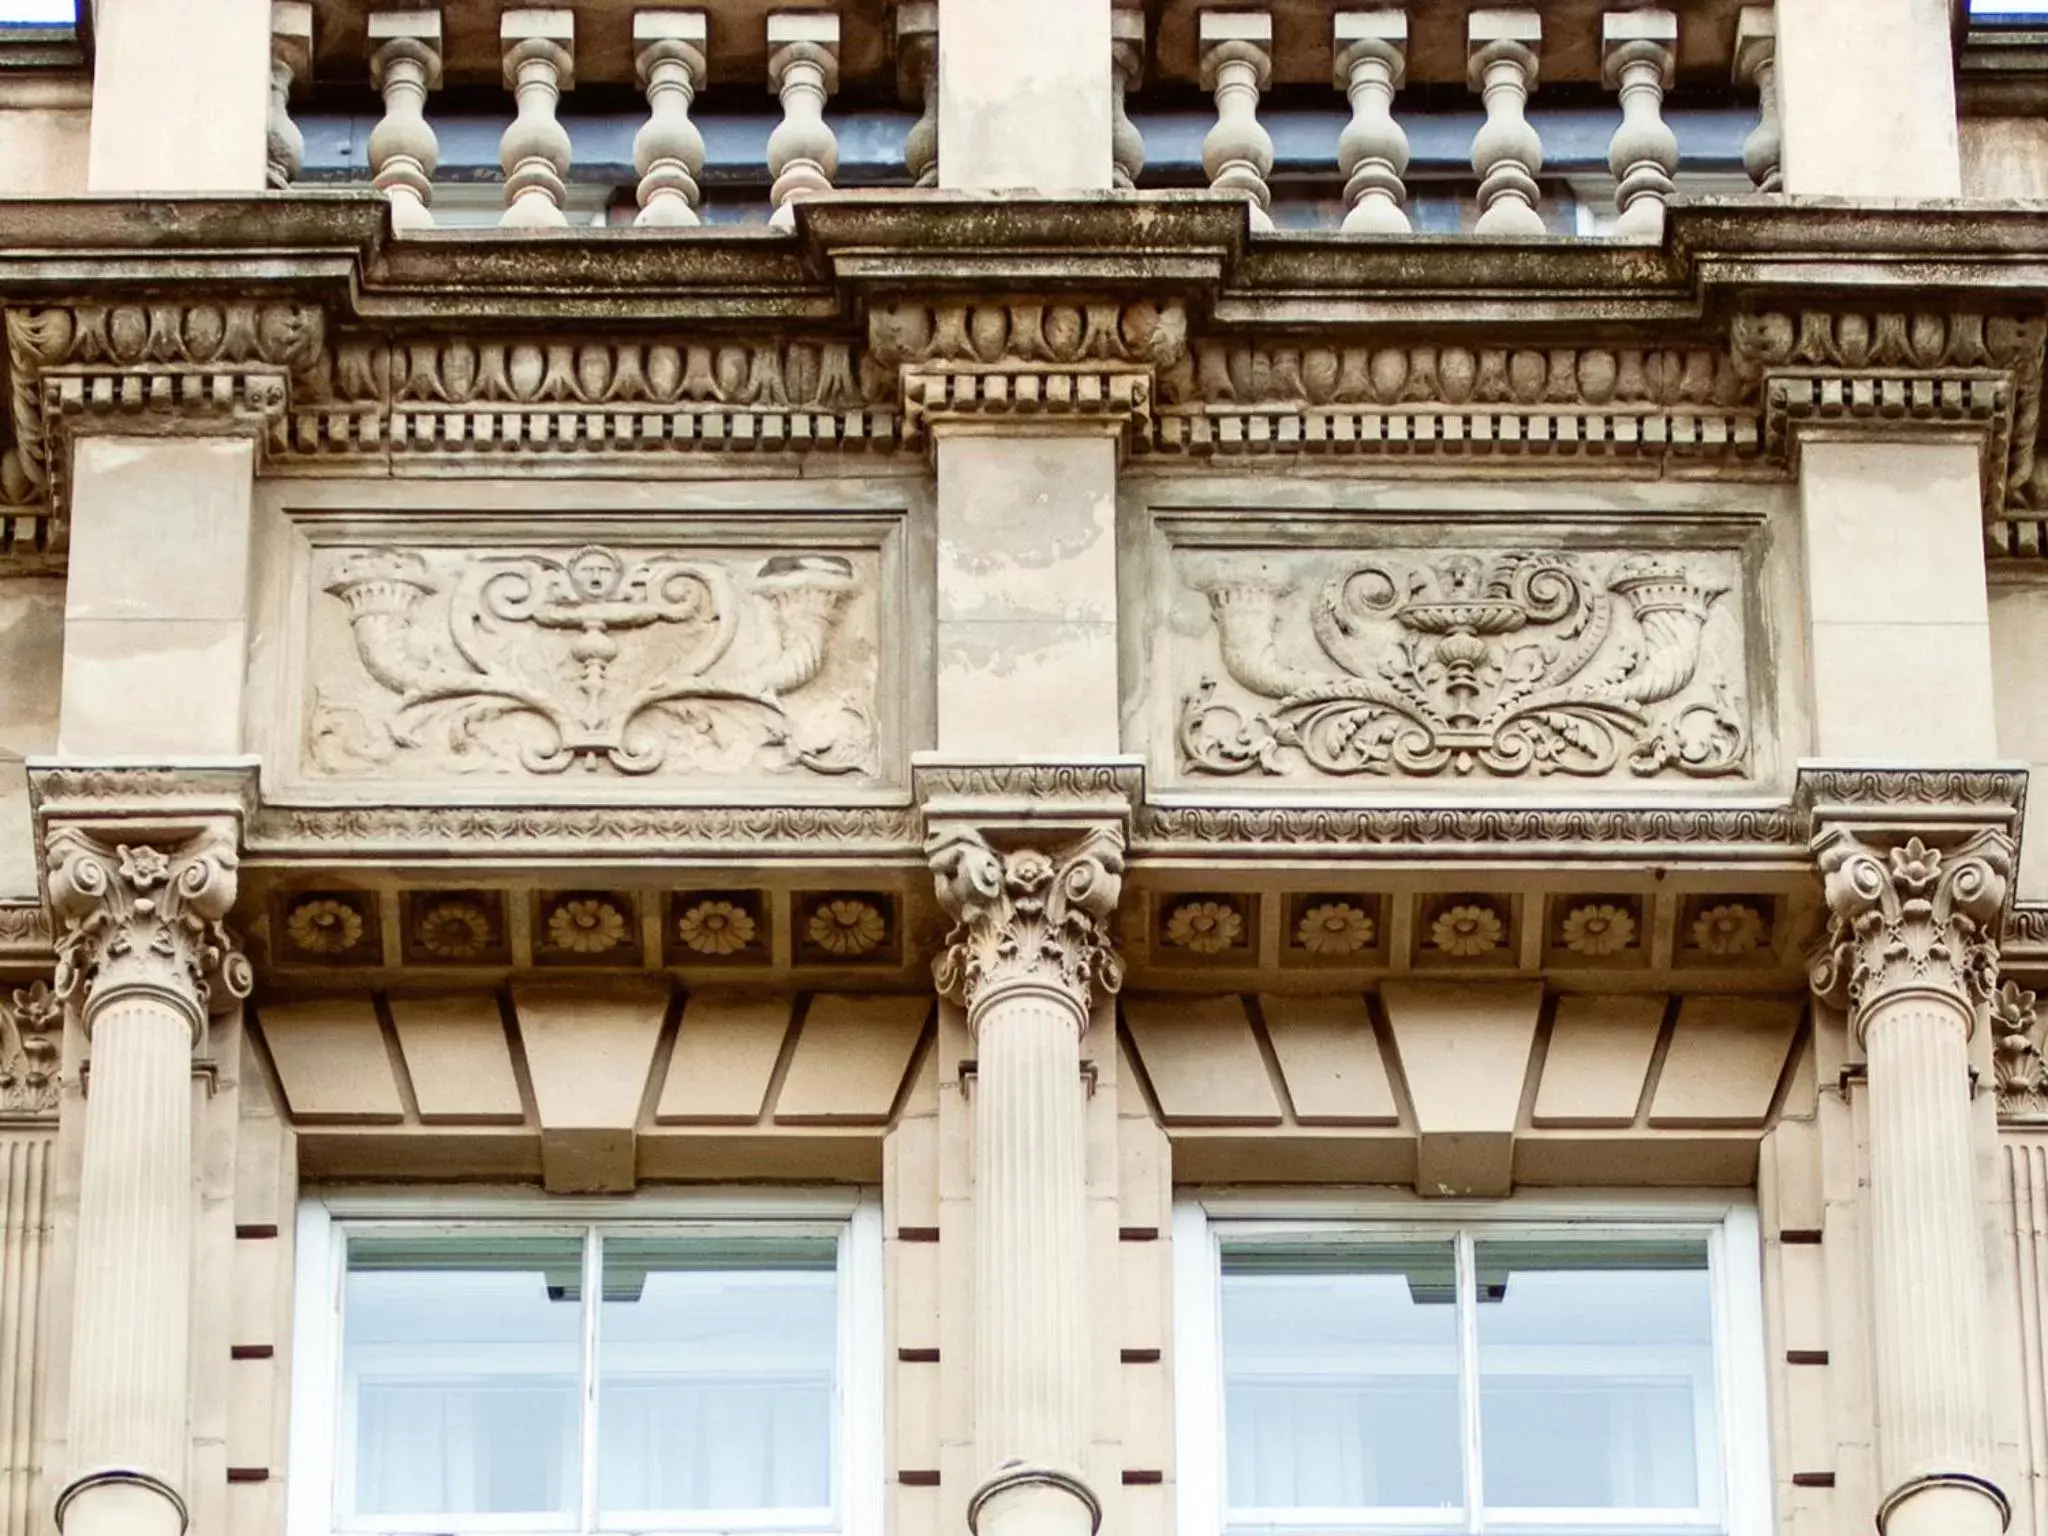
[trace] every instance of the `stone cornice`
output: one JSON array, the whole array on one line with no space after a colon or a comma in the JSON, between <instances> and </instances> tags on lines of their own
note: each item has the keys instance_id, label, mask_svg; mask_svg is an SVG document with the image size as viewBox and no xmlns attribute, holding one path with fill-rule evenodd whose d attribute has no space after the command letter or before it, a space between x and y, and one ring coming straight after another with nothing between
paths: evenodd
<instances>
[{"instance_id":1,"label":"stone cornice","mask_svg":"<svg viewBox=\"0 0 2048 1536\"><path fill-rule=\"evenodd\" d=\"M253 434L272 474L516 473L536 455L637 474L684 452L897 452L927 429L1112 431L1139 454L1221 457L1275 452L1366 456L1384 464L1503 459L1522 472L1582 473L1588 460L1633 462L1647 471L1787 476L1813 434L1932 433L1980 444L1994 553L2037 554L2048 476L2035 467L2048 283L2048 217L2006 205L1864 208L1820 199L1675 206L1663 246L1575 240L1506 244L1454 236L1363 242L1327 235L1248 237L1241 203L1201 194L985 199L946 194L837 194L804 202L794 238L767 231L565 231L526 238L448 230L395 239L375 196L297 194L153 203L70 199L0 202L0 304L8 318L7 426L0 436L1 557L18 564L60 553L69 438L86 431Z\"/></svg>"}]
</instances>

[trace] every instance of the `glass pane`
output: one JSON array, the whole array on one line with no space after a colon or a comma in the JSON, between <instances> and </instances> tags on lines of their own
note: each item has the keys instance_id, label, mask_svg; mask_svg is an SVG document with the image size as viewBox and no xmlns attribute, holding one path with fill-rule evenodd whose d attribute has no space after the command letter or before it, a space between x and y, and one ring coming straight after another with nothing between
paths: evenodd
<instances>
[{"instance_id":1,"label":"glass pane","mask_svg":"<svg viewBox=\"0 0 2048 1536\"><path fill-rule=\"evenodd\" d=\"M1717 1503L1717 1491L1702 1471L1716 1442L1711 1289L1705 1240L1482 1239L1476 1246L1480 1394L1485 1501L1490 1510L1566 1508L1696 1510Z\"/></svg>"},{"instance_id":2,"label":"glass pane","mask_svg":"<svg viewBox=\"0 0 2048 1536\"><path fill-rule=\"evenodd\" d=\"M579 1237L393 1237L365 1235L350 1238L344 1294L344 1378L353 1474L345 1473L343 1502L357 1515L551 1514L573 1523L579 1490L580 1280L583 1247Z\"/></svg>"},{"instance_id":3,"label":"glass pane","mask_svg":"<svg viewBox=\"0 0 2048 1536\"><path fill-rule=\"evenodd\" d=\"M817 1509L831 1506L837 1321L836 1240L828 1235L811 1238L607 1238L603 1247L604 1295L599 1324L599 1502L613 1525L630 1523L621 1516L664 1512Z\"/></svg>"},{"instance_id":4,"label":"glass pane","mask_svg":"<svg viewBox=\"0 0 2048 1536\"><path fill-rule=\"evenodd\" d=\"M1224 1251L1221 1288L1228 1502L1233 1510L1392 1508L1452 1512L1463 1509L1454 1245L1444 1242L1257 1245Z\"/></svg>"}]
</instances>

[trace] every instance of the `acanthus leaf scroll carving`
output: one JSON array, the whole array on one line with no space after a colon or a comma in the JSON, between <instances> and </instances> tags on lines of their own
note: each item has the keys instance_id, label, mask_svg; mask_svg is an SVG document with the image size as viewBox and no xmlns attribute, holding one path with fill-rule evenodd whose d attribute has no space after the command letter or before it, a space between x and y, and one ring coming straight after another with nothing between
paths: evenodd
<instances>
[{"instance_id":1,"label":"acanthus leaf scroll carving","mask_svg":"<svg viewBox=\"0 0 2048 1536\"><path fill-rule=\"evenodd\" d=\"M2034 992L2022 989L2016 982L2007 979L1988 999L1998 1111L2002 1118L2037 1119L2048 1115L2048 1061L2043 1058L2041 1028Z\"/></svg>"},{"instance_id":2,"label":"acanthus leaf scroll carving","mask_svg":"<svg viewBox=\"0 0 2048 1536\"><path fill-rule=\"evenodd\" d=\"M1708 667L1708 633L1736 580L1732 559L1709 552L1601 557L1562 552L1417 551L1291 561L1213 556L1190 562L1186 583L1206 598L1223 676L1204 668L1180 699L1176 730L1184 772L1206 776L1314 774L1330 776L1472 774L1716 778L1746 773L1751 739L1741 692L1739 619L1728 613Z\"/></svg>"},{"instance_id":3,"label":"acanthus leaf scroll carving","mask_svg":"<svg viewBox=\"0 0 2048 1536\"><path fill-rule=\"evenodd\" d=\"M327 679L314 705L310 748L315 767L341 777L414 765L436 771L558 774L573 767L637 778L656 774L802 771L836 777L874 772L877 752L871 566L840 554L804 553L738 558L593 545L559 553L368 548L340 553L325 570L322 589L345 609L359 678ZM850 603L861 609L852 633L846 622Z\"/></svg>"},{"instance_id":4,"label":"acanthus leaf scroll carving","mask_svg":"<svg viewBox=\"0 0 2048 1536\"><path fill-rule=\"evenodd\" d=\"M966 1008L971 1028L981 1008L1012 986L1047 988L1069 999L1082 1020L1096 1000L1114 995L1122 984L1123 967L1107 928L1120 894L1125 861L1123 836L1111 827L1094 828L1057 847L998 847L972 827L942 827L932 833L926 848L940 905L955 922L933 966L937 990Z\"/></svg>"},{"instance_id":5,"label":"acanthus leaf scroll carving","mask_svg":"<svg viewBox=\"0 0 2048 1536\"><path fill-rule=\"evenodd\" d=\"M89 1023L93 1003L109 994L133 989L153 993L192 1013L196 1044L208 1012L250 994L252 969L224 920L236 896L238 858L228 833L210 828L174 843L108 842L78 826L63 825L48 834L45 857L50 905L60 924L53 994L84 1008Z\"/></svg>"},{"instance_id":6,"label":"acanthus leaf scroll carving","mask_svg":"<svg viewBox=\"0 0 2048 1536\"><path fill-rule=\"evenodd\" d=\"M1998 964L2000 922L2015 863L2011 837L1987 828L1947 847L1913 835L1889 846L1875 845L1839 827L1823 833L1815 845L1831 927L1810 968L1815 994L1847 1011L1858 1037L1874 1009L1902 993L1943 994L1971 1019L2000 994Z\"/></svg>"},{"instance_id":7,"label":"acanthus leaf scroll carving","mask_svg":"<svg viewBox=\"0 0 2048 1536\"><path fill-rule=\"evenodd\" d=\"M46 1114L56 1109L63 1014L63 1001L45 982L37 981L11 992L11 1001L0 997L0 1113Z\"/></svg>"}]
</instances>

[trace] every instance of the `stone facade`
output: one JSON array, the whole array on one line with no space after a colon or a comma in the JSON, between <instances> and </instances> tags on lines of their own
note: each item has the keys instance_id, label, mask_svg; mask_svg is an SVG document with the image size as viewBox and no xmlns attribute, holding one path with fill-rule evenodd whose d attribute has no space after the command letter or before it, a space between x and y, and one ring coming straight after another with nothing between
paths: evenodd
<instances>
[{"instance_id":1,"label":"stone facade","mask_svg":"<svg viewBox=\"0 0 2048 1536\"><path fill-rule=\"evenodd\" d=\"M1755 1378L1753 1487L1700 1528L1737 1536L2048 1534L2048 1066L2034 997L2048 970L2048 675L2047 244L2036 47L1956 28L1943 0L1368 8L1005 0L390 9L343 0L99 0L89 31L0 44L0 1536L317 1536L322 1363L307 1359L307 1202L419 1194L458 1214L478 1190L577 1222L760 1191L879 1200L879 1447L846 1505L880 1511L858 1536L1222 1536L1205 1503L1189 1210L1545 1213L1712 1203L1754 1211L1760 1328L1722 1363L1731 1417ZM1550 88L1609 93L1611 233L1558 235L1543 133ZM1468 233L1426 234L1406 123L1418 89L1472 94ZM645 110L607 227L583 227L577 91ZM1749 193L1695 198L1670 93L1742 114ZM1319 90L1334 113L1325 226L1292 229L1287 112ZM755 228L722 224L720 113L772 114ZM438 165L477 124L441 107L501 91L502 180L482 214ZM1211 101L1199 189L1151 184L1140 126ZM351 187L309 186L309 104L347 97L368 137ZM898 184L839 188L845 101L897 123Z\"/></svg>"}]
</instances>

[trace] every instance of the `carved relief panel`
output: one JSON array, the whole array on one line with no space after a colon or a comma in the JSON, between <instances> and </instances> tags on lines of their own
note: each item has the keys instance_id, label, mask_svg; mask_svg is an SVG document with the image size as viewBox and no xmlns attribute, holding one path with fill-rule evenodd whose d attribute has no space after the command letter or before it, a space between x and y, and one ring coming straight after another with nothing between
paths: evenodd
<instances>
[{"instance_id":1,"label":"carved relief panel","mask_svg":"<svg viewBox=\"0 0 2048 1536\"><path fill-rule=\"evenodd\" d=\"M1640 523L1627 531L1543 519L1161 515L1151 519L1145 579L1156 614L1145 706L1153 761L1186 788L1417 787L1469 792L1745 788L1767 776L1770 679L1761 664L1762 616L1757 573L1763 531L1756 521Z\"/></svg>"},{"instance_id":2,"label":"carved relief panel","mask_svg":"<svg viewBox=\"0 0 2048 1536\"><path fill-rule=\"evenodd\" d=\"M384 793L397 784L446 789L459 799L694 795L785 800L840 796L901 782L901 519L795 517L772 530L699 519L632 523L555 517L520 531L457 519L398 522L356 518L299 522L298 603L286 708L296 724L292 778L306 787Z\"/></svg>"}]
</instances>

